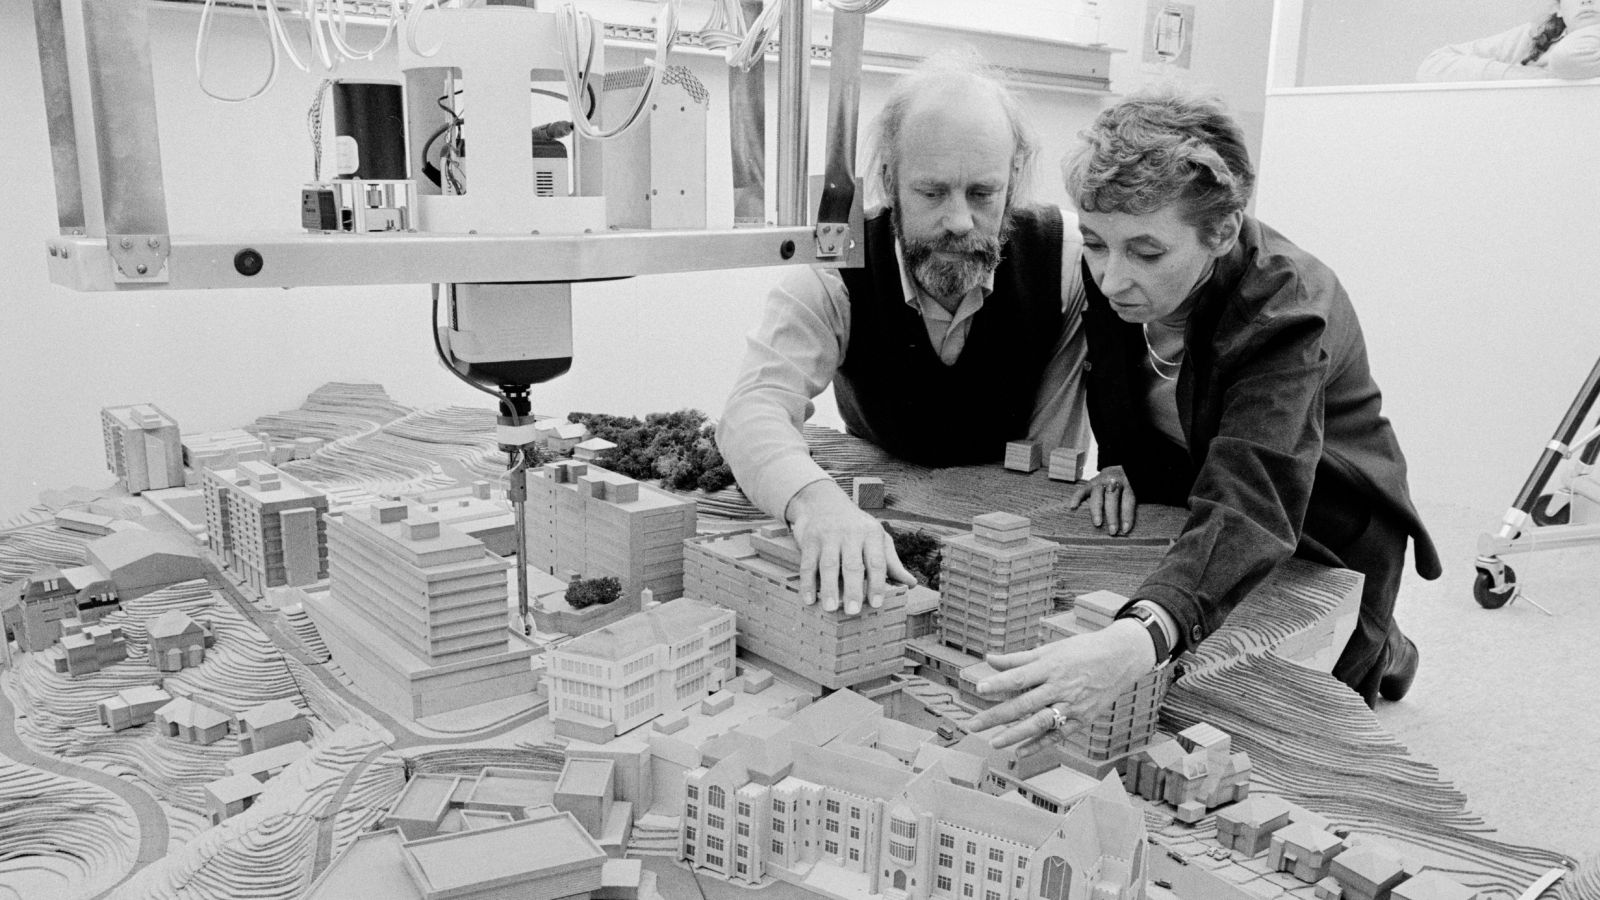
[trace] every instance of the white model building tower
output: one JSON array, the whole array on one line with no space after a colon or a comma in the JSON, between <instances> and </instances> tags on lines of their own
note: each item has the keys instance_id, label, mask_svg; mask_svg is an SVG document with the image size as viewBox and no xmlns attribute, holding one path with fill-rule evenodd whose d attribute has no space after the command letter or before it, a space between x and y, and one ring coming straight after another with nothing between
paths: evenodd
<instances>
[{"instance_id":1,"label":"white model building tower","mask_svg":"<svg viewBox=\"0 0 1600 900\"><path fill-rule=\"evenodd\" d=\"M1031 536L1030 520L1010 513L994 512L974 517L971 533L945 538L940 593L943 643L975 656L1032 649L1040 643L1042 619L1050 612L1055 545Z\"/></svg>"},{"instance_id":2,"label":"white model building tower","mask_svg":"<svg viewBox=\"0 0 1600 900\"><path fill-rule=\"evenodd\" d=\"M205 471L203 490L206 512L208 545L224 568L242 581L244 587L261 597L268 588L307 585L327 577L326 514L330 505L326 494L263 462L247 462L234 469Z\"/></svg>"},{"instance_id":3,"label":"white model building tower","mask_svg":"<svg viewBox=\"0 0 1600 900\"><path fill-rule=\"evenodd\" d=\"M101 410L102 429L108 468L115 474L130 494L183 486L185 482L180 431L176 422L151 403L127 406L108 407Z\"/></svg>"}]
</instances>

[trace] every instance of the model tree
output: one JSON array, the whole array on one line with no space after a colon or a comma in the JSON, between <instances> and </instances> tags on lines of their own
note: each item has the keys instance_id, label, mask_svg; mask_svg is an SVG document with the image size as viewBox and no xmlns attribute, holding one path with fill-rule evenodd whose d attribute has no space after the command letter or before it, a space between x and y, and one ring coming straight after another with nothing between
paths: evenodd
<instances>
[{"instance_id":1,"label":"model tree","mask_svg":"<svg viewBox=\"0 0 1600 900\"><path fill-rule=\"evenodd\" d=\"M940 584L941 558L941 545L938 539L920 530L905 530L890 526L888 530L892 538L896 553L903 565L915 575L919 582L932 589L938 589Z\"/></svg>"},{"instance_id":2,"label":"model tree","mask_svg":"<svg viewBox=\"0 0 1600 900\"><path fill-rule=\"evenodd\" d=\"M715 445L715 425L708 423L705 414L697 410L681 410L669 413L651 413L642 421L636 418L577 412L569 414L568 419L585 425L590 433L617 445L597 456L597 462L608 469L638 480L657 480L670 489L685 491L697 488L709 492L720 490L733 483L733 475Z\"/></svg>"},{"instance_id":3,"label":"model tree","mask_svg":"<svg viewBox=\"0 0 1600 900\"><path fill-rule=\"evenodd\" d=\"M565 599L569 606L576 610L596 605L613 603L621 595L621 585L619 579L610 576L573 581L566 590Z\"/></svg>"}]
</instances>

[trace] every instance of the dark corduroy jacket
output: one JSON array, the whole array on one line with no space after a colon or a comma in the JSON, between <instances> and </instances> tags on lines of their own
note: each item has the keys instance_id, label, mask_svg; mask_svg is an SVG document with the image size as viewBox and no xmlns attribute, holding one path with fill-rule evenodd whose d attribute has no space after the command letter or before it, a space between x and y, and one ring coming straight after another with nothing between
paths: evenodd
<instances>
[{"instance_id":1,"label":"dark corduroy jacket","mask_svg":"<svg viewBox=\"0 0 1600 900\"><path fill-rule=\"evenodd\" d=\"M1361 328L1348 297L1331 270L1276 232L1247 216L1238 242L1201 289L1187 325L1186 352L1176 387L1179 418L1189 450L1173 445L1150 424L1141 372L1147 349L1141 326L1120 320L1085 268L1088 406L1102 466L1122 465L1139 501L1188 506L1189 516L1180 536L1134 597L1159 603L1176 618L1186 647L1214 631L1235 605L1292 554L1327 563L1337 558L1330 550L1357 536L1337 533L1368 510L1384 512L1403 522L1413 541L1417 572L1430 579L1441 573L1437 552L1408 494L1405 457L1381 408L1381 393L1372 378Z\"/></svg>"}]
</instances>

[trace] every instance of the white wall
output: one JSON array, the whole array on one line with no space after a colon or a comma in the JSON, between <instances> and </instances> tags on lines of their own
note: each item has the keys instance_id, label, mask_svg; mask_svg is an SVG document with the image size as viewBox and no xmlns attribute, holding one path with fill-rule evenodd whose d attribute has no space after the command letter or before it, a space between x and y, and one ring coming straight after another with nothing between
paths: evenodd
<instances>
[{"instance_id":1,"label":"white wall","mask_svg":"<svg viewBox=\"0 0 1600 900\"><path fill-rule=\"evenodd\" d=\"M417 406L486 405L489 398L458 383L433 360L426 286L194 292L74 293L48 283L44 242L55 233L55 206L30 3L0 3L0 119L7 123L0 159L9 175L5 240L0 242L0 299L10 340L0 368L0 518L22 509L44 488L107 483L97 416L102 405L157 402L189 432L240 426L265 413L297 405L310 390L331 379L383 382L397 401ZM535 409L557 412L579 409L629 413L695 407L717 414L742 352L743 340L776 269L645 277L575 289L575 361L572 373L535 391ZM151 13L159 123L172 233L297 231L298 187L312 176L304 118L320 76L287 69L272 92L248 104L226 105L209 100L196 88L192 57L198 13L158 6ZM1040 92L1025 95L1048 147L1040 187L1044 199L1062 199L1055 163L1105 99L1099 96ZM257 24L247 15L218 15L212 48L214 90L242 92L264 71L266 56ZM713 93L710 140L711 214L713 223L730 219L724 65L704 57L684 57ZM813 171L821 166L827 70L813 69ZM875 111L889 76L866 76L863 121ZM340 75L391 74L380 67L347 65ZM776 91L776 68L768 68L769 89ZM775 141L776 123L769 113L769 143Z\"/></svg>"},{"instance_id":2,"label":"white wall","mask_svg":"<svg viewBox=\"0 0 1600 900\"><path fill-rule=\"evenodd\" d=\"M1600 128L1592 113L1600 99L1600 84L1527 83L1507 86L1276 94L1269 97L1258 214L1337 271L1360 313L1385 406L1410 460L1412 492L1422 499L1492 510L1507 507L1600 353L1600 305L1593 296L1600 269Z\"/></svg>"},{"instance_id":3,"label":"white wall","mask_svg":"<svg viewBox=\"0 0 1600 900\"><path fill-rule=\"evenodd\" d=\"M1357 0L1316 0L1306 3L1307 21L1303 49L1301 86L1401 83L1413 82L1418 65L1429 52L1441 46L1490 36L1549 14L1555 3L1547 0Z\"/></svg>"}]
</instances>

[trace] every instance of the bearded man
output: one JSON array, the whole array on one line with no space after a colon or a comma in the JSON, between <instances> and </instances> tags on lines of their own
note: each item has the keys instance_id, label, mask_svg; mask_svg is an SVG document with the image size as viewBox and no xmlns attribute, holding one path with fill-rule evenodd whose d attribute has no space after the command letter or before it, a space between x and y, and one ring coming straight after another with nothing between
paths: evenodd
<instances>
[{"instance_id":1,"label":"bearded man","mask_svg":"<svg viewBox=\"0 0 1600 900\"><path fill-rule=\"evenodd\" d=\"M894 86L872 127L870 172L886 207L867 216L863 269L795 269L770 293L761 321L749 336L746 357L718 427L718 445L747 496L764 511L789 523L801 550L802 598L853 614L880 603L889 581L913 584L877 519L859 509L809 456L800 428L815 410L811 400L832 384L846 430L908 461L937 467L1001 462L1008 441L1035 440L1044 449L1087 446L1081 372L1084 350L1078 228L1055 207L1027 205L1026 191L1038 143L1017 99L993 70L968 55L928 59Z\"/></svg>"}]
</instances>

